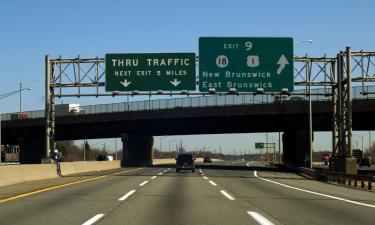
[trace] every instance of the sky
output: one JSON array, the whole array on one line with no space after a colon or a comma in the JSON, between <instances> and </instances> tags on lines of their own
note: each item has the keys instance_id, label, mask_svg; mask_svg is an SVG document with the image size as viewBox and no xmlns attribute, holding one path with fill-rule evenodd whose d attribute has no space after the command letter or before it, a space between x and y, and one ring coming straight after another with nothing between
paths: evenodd
<instances>
[{"instance_id":1,"label":"sky","mask_svg":"<svg viewBox=\"0 0 375 225\"><path fill-rule=\"evenodd\" d=\"M314 43L303 43L296 45L293 52L297 55L321 56L325 54L332 57L349 45L355 50L375 50L374 8L375 2L370 0L334 0L330 1L318 0L313 1L273 0L254 1L242 0L221 1L217 0L184 1L170 0L147 1L143 0L123 1L108 0L104 1L93 0L87 1L68 0L60 1L40 1L2 0L0 4L0 94L18 90L20 82L33 89L22 94L22 110L36 110L44 108L44 58L48 53L52 58L63 57L103 57L107 53L186 52L194 52L198 55L198 38L204 36L231 37L292 37L295 43L312 39ZM219 135L178 137L191 148L206 146L214 149L221 145L228 151L249 148L249 141L254 142L265 138L264 134L250 134L232 135ZM121 98L65 98L64 103L78 103L85 105L120 102L125 100ZM19 111L19 96L15 95L1 101L0 113ZM314 145L318 149L330 149L329 135L322 133ZM368 143L368 135L365 131L357 134L364 136L364 142ZM155 144L159 146L159 138L155 138ZM163 141L172 140L177 138L171 137ZM277 134L270 134L276 139Z\"/></svg>"}]
</instances>

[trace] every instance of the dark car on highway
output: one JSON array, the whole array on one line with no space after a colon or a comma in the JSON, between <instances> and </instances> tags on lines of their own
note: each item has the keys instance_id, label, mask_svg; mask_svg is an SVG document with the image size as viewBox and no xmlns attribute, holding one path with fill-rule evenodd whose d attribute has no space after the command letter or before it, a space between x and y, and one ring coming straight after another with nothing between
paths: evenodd
<instances>
[{"instance_id":1,"label":"dark car on highway","mask_svg":"<svg viewBox=\"0 0 375 225\"><path fill-rule=\"evenodd\" d=\"M361 158L359 161L359 166L362 167L360 166L365 166L370 167L371 166L370 163L370 159L368 158Z\"/></svg>"},{"instance_id":2,"label":"dark car on highway","mask_svg":"<svg viewBox=\"0 0 375 225\"><path fill-rule=\"evenodd\" d=\"M193 154L183 153L185 154L179 154L176 159L176 172L178 172L181 170L191 170L194 174L195 170L195 161L194 163L195 158L191 155Z\"/></svg>"},{"instance_id":3,"label":"dark car on highway","mask_svg":"<svg viewBox=\"0 0 375 225\"><path fill-rule=\"evenodd\" d=\"M206 163L212 163L212 161L211 157L207 156L206 155L203 159L203 162Z\"/></svg>"}]
</instances>

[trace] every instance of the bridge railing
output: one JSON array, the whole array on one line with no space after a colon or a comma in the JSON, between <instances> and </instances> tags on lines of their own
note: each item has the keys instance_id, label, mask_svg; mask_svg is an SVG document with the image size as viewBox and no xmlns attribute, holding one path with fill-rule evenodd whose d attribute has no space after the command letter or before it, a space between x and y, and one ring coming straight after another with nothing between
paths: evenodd
<instances>
[{"instance_id":1,"label":"bridge railing","mask_svg":"<svg viewBox=\"0 0 375 225\"><path fill-rule=\"evenodd\" d=\"M237 95L224 95L198 96L200 97L194 96L179 98L162 99L126 102L106 104L80 106L81 112L78 114L92 114L107 113L131 111L160 110L164 109L181 108L206 107L213 106L249 105L254 104L269 104L278 101L279 96L265 95L248 95L241 94ZM295 90L291 96L282 96L282 101L303 101L308 99L305 95L293 96L293 94L302 94L306 93L306 90ZM364 99L375 98L375 96L367 95L365 96L361 94L362 87L353 87L353 99ZM38 110L34 111L30 111L22 112L28 114L28 118L43 118L45 113L44 110ZM312 95L312 101L327 101L331 99L331 96L317 95ZM0 115L2 120L11 120L12 113L9 113ZM314 94L318 93L323 94L331 91L322 89L313 89L312 92ZM365 87L368 92L375 92L375 86Z\"/></svg>"}]
</instances>

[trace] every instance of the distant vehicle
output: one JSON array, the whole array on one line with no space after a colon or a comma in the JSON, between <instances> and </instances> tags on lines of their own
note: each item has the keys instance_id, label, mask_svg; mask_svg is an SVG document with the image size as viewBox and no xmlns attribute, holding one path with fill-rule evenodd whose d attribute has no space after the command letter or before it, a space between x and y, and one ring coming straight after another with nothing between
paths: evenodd
<instances>
[{"instance_id":1,"label":"distant vehicle","mask_svg":"<svg viewBox=\"0 0 375 225\"><path fill-rule=\"evenodd\" d=\"M331 155L328 153L323 153L321 157L322 164L325 165L329 165L329 162L331 158Z\"/></svg>"},{"instance_id":2,"label":"distant vehicle","mask_svg":"<svg viewBox=\"0 0 375 225\"><path fill-rule=\"evenodd\" d=\"M206 163L212 163L212 161L211 157L207 156L206 155L203 159L203 162Z\"/></svg>"},{"instance_id":3,"label":"distant vehicle","mask_svg":"<svg viewBox=\"0 0 375 225\"><path fill-rule=\"evenodd\" d=\"M97 160L98 161L108 161L109 160L107 156L105 155L98 155Z\"/></svg>"},{"instance_id":4,"label":"distant vehicle","mask_svg":"<svg viewBox=\"0 0 375 225\"><path fill-rule=\"evenodd\" d=\"M55 116L61 116L76 115L82 113L83 111L84 110L80 109L80 104L59 104L55 105Z\"/></svg>"},{"instance_id":5,"label":"distant vehicle","mask_svg":"<svg viewBox=\"0 0 375 225\"><path fill-rule=\"evenodd\" d=\"M176 172L178 172L181 170L191 170L194 174L195 170L195 161L194 163L195 158L193 158L192 154L185 153L183 154L179 154L176 159Z\"/></svg>"},{"instance_id":6,"label":"distant vehicle","mask_svg":"<svg viewBox=\"0 0 375 225\"><path fill-rule=\"evenodd\" d=\"M352 156L357 159L357 163L359 167L363 166L367 166L370 167L370 160L367 158L363 157L363 151L359 149L353 149L352 152Z\"/></svg>"},{"instance_id":7,"label":"distant vehicle","mask_svg":"<svg viewBox=\"0 0 375 225\"><path fill-rule=\"evenodd\" d=\"M359 162L359 166L362 167L360 166L365 166L370 167L371 166L370 163L370 159L368 158L361 158Z\"/></svg>"}]
</instances>

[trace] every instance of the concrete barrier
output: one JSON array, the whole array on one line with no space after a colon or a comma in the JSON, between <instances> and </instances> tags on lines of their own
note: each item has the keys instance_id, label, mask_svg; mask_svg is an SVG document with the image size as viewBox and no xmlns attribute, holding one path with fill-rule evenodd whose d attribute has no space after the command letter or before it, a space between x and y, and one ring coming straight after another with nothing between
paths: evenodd
<instances>
[{"instance_id":1,"label":"concrete barrier","mask_svg":"<svg viewBox=\"0 0 375 225\"><path fill-rule=\"evenodd\" d=\"M90 161L70 162L64 162L60 163L61 174L64 176L67 175L94 171L98 171L114 169L121 168L121 164L119 160L115 161Z\"/></svg>"},{"instance_id":2,"label":"concrete barrier","mask_svg":"<svg viewBox=\"0 0 375 225\"><path fill-rule=\"evenodd\" d=\"M26 164L24 165L12 165L0 166L0 186L4 186L27 181L39 180L44 179L57 178L58 176L56 172L56 164Z\"/></svg>"},{"instance_id":3,"label":"concrete barrier","mask_svg":"<svg viewBox=\"0 0 375 225\"><path fill-rule=\"evenodd\" d=\"M41 180L45 179L58 178L56 164L25 164L21 165L12 165L0 166L0 186L4 186L28 181ZM120 161L84 161L80 162L62 162L60 165L62 175L68 175L96 171L108 170L113 169L120 168Z\"/></svg>"}]
</instances>

